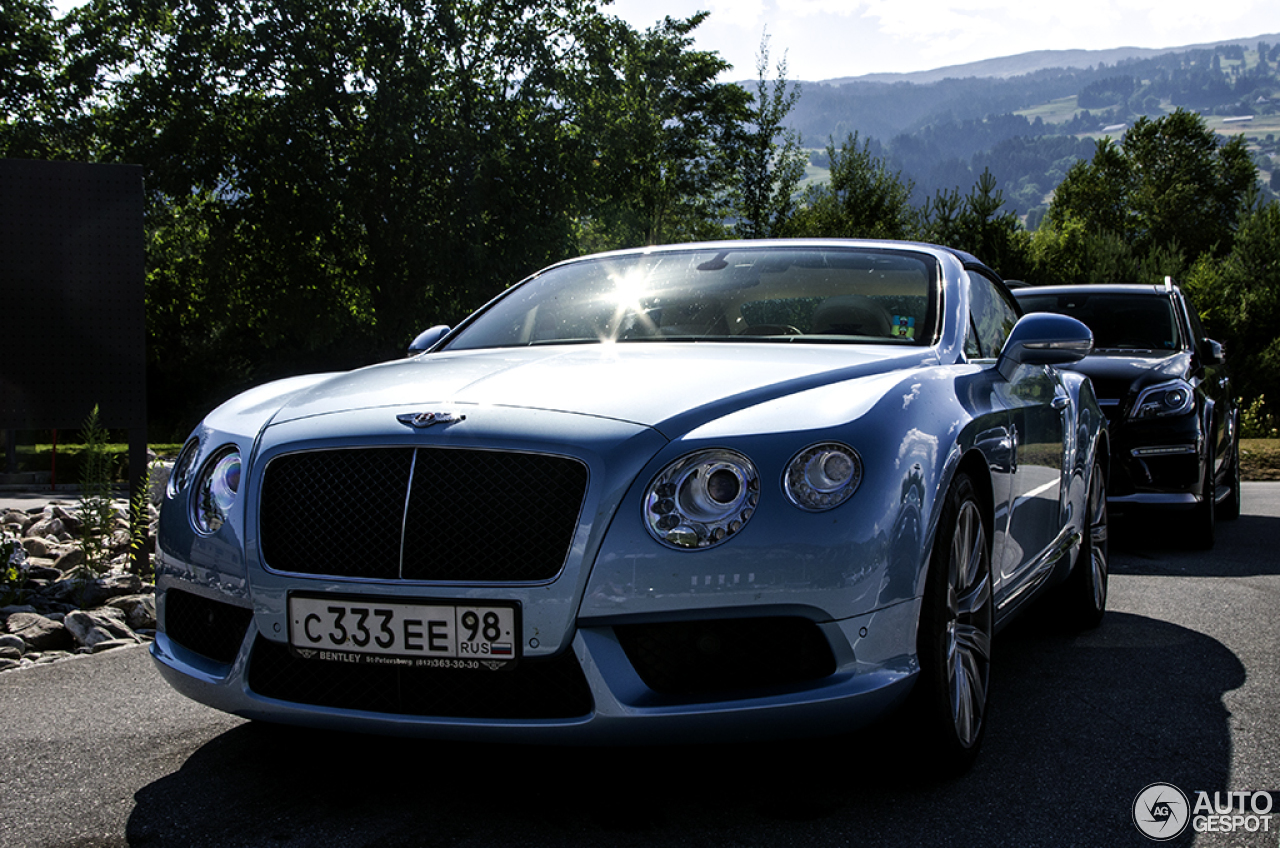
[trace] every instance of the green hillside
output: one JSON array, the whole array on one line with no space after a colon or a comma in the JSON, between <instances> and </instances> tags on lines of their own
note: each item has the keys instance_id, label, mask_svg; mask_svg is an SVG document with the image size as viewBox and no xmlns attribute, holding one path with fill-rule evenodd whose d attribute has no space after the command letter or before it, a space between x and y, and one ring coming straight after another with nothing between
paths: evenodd
<instances>
[{"instance_id":1,"label":"green hillside","mask_svg":"<svg viewBox=\"0 0 1280 848\"><path fill-rule=\"evenodd\" d=\"M939 193L956 189L966 193L985 169L996 177L1007 204L1033 226L1069 166L1080 158L1090 159L1097 140L1107 136L1118 140L1140 115L1156 118L1181 108L1201 113L1211 129L1224 136L1246 136L1265 190L1280 190L1280 169L1275 165L1280 119L1280 36L1265 36L1252 43L1238 41L1162 52L1142 51L1109 65L1102 60L1086 65L1084 50L1068 54L1075 67L1041 67L1016 76L980 76L1036 60L1043 63L1056 57L1052 54L1031 54L951 69L956 75L940 79L926 74L856 79L837 83L807 83L790 120L808 148L821 148L857 133L914 185L914 201L924 203ZM823 153L817 152L808 179L821 179Z\"/></svg>"}]
</instances>

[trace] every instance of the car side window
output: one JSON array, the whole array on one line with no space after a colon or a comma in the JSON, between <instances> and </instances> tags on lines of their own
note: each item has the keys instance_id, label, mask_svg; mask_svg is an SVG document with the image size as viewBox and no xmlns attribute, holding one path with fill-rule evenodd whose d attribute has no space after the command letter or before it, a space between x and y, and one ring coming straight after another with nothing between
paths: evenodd
<instances>
[{"instance_id":1,"label":"car side window","mask_svg":"<svg viewBox=\"0 0 1280 848\"><path fill-rule=\"evenodd\" d=\"M1012 299L994 280L979 272L969 270L968 275L970 286L970 338L966 340L965 353L969 358L996 359L1020 315Z\"/></svg>"}]
</instances>

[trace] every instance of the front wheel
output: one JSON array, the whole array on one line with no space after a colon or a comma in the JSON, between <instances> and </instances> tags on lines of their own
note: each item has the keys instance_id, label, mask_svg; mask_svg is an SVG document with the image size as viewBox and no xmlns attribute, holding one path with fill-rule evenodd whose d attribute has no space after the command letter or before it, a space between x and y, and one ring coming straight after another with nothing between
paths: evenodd
<instances>
[{"instance_id":1,"label":"front wheel","mask_svg":"<svg viewBox=\"0 0 1280 848\"><path fill-rule=\"evenodd\" d=\"M930 560L918 634L920 677L916 690L917 716L945 774L964 772L976 758L984 734L988 699L993 623L990 546L981 509L973 482L961 473L948 491Z\"/></svg>"},{"instance_id":2,"label":"front wheel","mask_svg":"<svg viewBox=\"0 0 1280 848\"><path fill-rule=\"evenodd\" d=\"M1241 473L1238 434L1238 430L1232 449L1230 466L1227 476L1227 480L1230 490L1228 495L1219 506L1216 517L1220 520L1234 520L1239 518L1241 511Z\"/></svg>"},{"instance_id":3,"label":"front wheel","mask_svg":"<svg viewBox=\"0 0 1280 848\"><path fill-rule=\"evenodd\" d=\"M1207 550L1214 548L1216 534L1215 471L1213 448L1209 447L1203 473L1204 477L1200 502L1193 508L1186 529L1188 542L1194 549Z\"/></svg>"}]
</instances>

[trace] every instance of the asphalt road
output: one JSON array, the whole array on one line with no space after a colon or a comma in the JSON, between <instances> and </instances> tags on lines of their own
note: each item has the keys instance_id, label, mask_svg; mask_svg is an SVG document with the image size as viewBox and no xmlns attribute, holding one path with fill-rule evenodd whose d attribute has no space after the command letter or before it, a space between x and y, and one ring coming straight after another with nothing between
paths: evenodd
<instances>
[{"instance_id":1,"label":"asphalt road","mask_svg":"<svg viewBox=\"0 0 1280 848\"><path fill-rule=\"evenodd\" d=\"M1280 790L1280 484L1246 483L1243 518L1221 526L1217 548L1208 554L1182 551L1171 541L1170 522L1114 527L1110 612L1098 630L1075 635L1039 614L1000 634L987 745L972 772L956 780L935 779L893 726L845 739L789 744L599 750L459 745L319 733L247 723L186 701L161 683L143 649L129 649L0 676L0 846L454 846L911 846L1151 846L1132 821L1134 799L1150 783L1171 783L1187 793ZM1280 846L1280 796L1277 791L1270 832L1184 833L1174 845Z\"/></svg>"}]
</instances>

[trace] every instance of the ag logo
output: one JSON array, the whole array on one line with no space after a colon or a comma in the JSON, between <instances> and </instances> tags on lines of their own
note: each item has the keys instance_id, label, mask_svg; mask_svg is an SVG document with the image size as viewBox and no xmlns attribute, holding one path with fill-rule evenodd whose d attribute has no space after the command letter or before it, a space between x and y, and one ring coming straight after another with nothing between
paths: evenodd
<instances>
[{"instance_id":1,"label":"ag logo","mask_svg":"<svg viewBox=\"0 0 1280 848\"><path fill-rule=\"evenodd\" d=\"M1154 783L1143 789L1136 797L1133 806L1133 820L1138 829L1147 837L1156 841L1166 841L1176 838L1186 829L1190 816L1189 804L1184 793L1175 786L1165 783Z\"/></svg>"}]
</instances>

